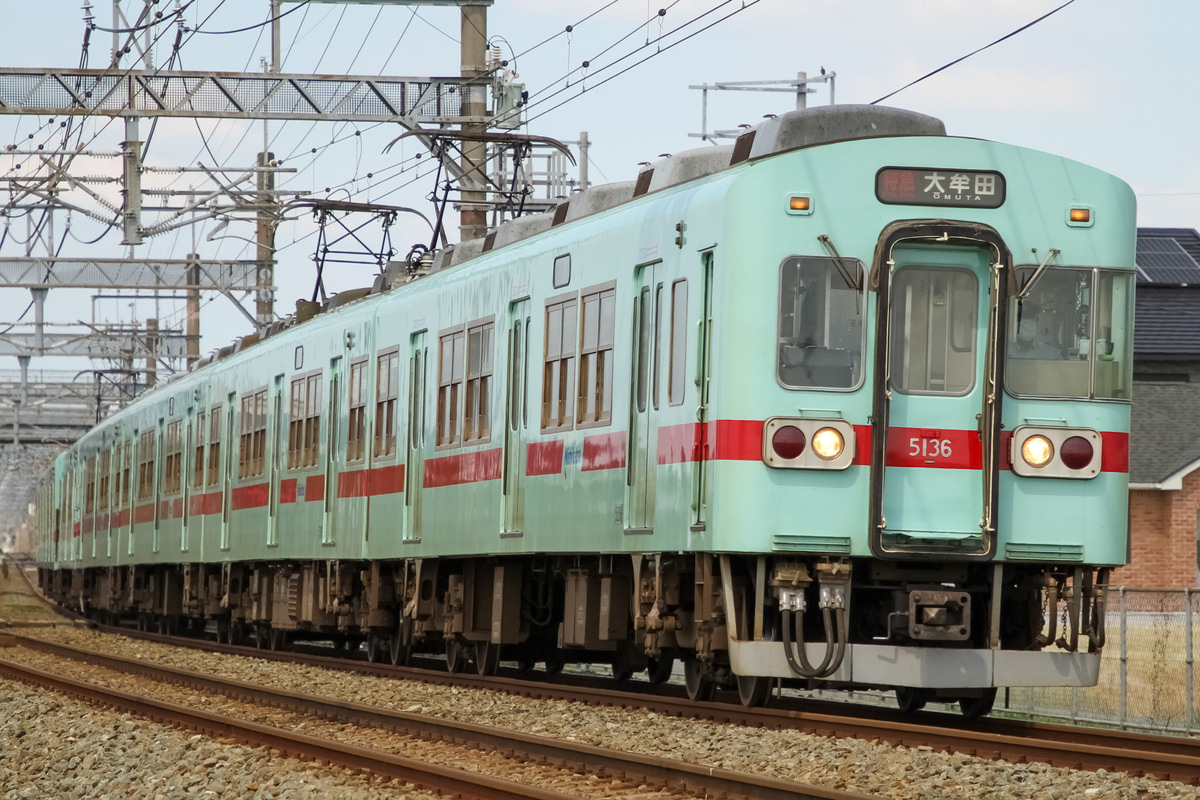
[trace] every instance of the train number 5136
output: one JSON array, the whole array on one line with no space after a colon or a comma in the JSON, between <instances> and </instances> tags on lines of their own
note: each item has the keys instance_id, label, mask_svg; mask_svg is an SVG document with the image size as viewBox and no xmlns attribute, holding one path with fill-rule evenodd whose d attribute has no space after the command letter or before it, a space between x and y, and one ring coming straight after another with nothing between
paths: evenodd
<instances>
[{"instance_id":1,"label":"train number 5136","mask_svg":"<svg viewBox=\"0 0 1200 800\"><path fill-rule=\"evenodd\" d=\"M914 437L909 440L910 451L908 456L913 457L937 458L941 457L946 458L951 457L951 441L947 439L929 439Z\"/></svg>"}]
</instances>

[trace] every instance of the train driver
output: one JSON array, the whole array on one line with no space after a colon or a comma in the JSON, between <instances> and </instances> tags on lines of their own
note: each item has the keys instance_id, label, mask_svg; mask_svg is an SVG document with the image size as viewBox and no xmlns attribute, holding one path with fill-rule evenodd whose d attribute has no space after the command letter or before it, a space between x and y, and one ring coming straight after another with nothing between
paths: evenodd
<instances>
[{"instance_id":1,"label":"train driver","mask_svg":"<svg viewBox=\"0 0 1200 800\"><path fill-rule=\"evenodd\" d=\"M1010 356L1016 358L1051 360L1062 360L1062 355L1055 346L1037 337L1037 323L1034 318L1027 316L1020 322L1015 343L1009 352Z\"/></svg>"}]
</instances>

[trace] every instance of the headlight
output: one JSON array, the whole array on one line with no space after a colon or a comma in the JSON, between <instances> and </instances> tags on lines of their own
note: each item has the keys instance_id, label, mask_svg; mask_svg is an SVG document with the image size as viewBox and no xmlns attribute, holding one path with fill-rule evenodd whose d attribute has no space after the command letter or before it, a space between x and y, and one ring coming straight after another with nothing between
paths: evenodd
<instances>
[{"instance_id":1,"label":"headlight","mask_svg":"<svg viewBox=\"0 0 1200 800\"><path fill-rule=\"evenodd\" d=\"M1050 462L1054 454L1054 446L1048 438L1042 435L1033 435L1024 440L1021 446L1021 456L1030 467L1041 468Z\"/></svg>"},{"instance_id":2,"label":"headlight","mask_svg":"<svg viewBox=\"0 0 1200 800\"><path fill-rule=\"evenodd\" d=\"M845 444L842 434L833 428L825 427L816 432L812 438L812 447L815 454L820 458L826 461L831 461L837 458L842 454Z\"/></svg>"}]
</instances>

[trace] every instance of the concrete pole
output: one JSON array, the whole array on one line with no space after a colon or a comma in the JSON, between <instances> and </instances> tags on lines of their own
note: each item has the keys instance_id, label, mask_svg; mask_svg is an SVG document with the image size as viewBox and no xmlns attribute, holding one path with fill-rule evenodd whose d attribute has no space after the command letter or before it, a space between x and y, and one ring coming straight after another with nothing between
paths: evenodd
<instances>
[{"instance_id":1,"label":"concrete pole","mask_svg":"<svg viewBox=\"0 0 1200 800\"><path fill-rule=\"evenodd\" d=\"M33 288L30 290L33 297L35 326L34 333L34 350L36 355L44 355L44 304L49 290L46 288Z\"/></svg>"},{"instance_id":2,"label":"concrete pole","mask_svg":"<svg viewBox=\"0 0 1200 800\"><path fill-rule=\"evenodd\" d=\"M140 226L141 194L140 180L142 169L140 157L142 144L138 130L139 117L135 116L125 116L126 140L122 143L124 167L124 206L122 214L123 224L123 234L122 245L137 245L142 243Z\"/></svg>"},{"instance_id":3,"label":"concrete pole","mask_svg":"<svg viewBox=\"0 0 1200 800\"><path fill-rule=\"evenodd\" d=\"M158 330L158 320L154 318L148 318L146 321L146 337L145 337L147 353L146 360L146 387L148 389L156 384L156 365Z\"/></svg>"},{"instance_id":4,"label":"concrete pole","mask_svg":"<svg viewBox=\"0 0 1200 800\"><path fill-rule=\"evenodd\" d=\"M280 0L271 0L271 9L272 53L270 71L278 74L281 70L281 54L280 42L281 38L280 19L280 15L281 5Z\"/></svg>"},{"instance_id":5,"label":"concrete pole","mask_svg":"<svg viewBox=\"0 0 1200 800\"><path fill-rule=\"evenodd\" d=\"M807 94L808 90L807 83L807 74L804 70L797 73L797 95L796 106L797 110L805 109L807 105Z\"/></svg>"},{"instance_id":6,"label":"concrete pole","mask_svg":"<svg viewBox=\"0 0 1200 800\"><path fill-rule=\"evenodd\" d=\"M200 353L200 266L198 254L191 253L186 257L189 263L187 268L186 313L186 333L187 361L189 369L198 361Z\"/></svg>"},{"instance_id":7,"label":"concrete pole","mask_svg":"<svg viewBox=\"0 0 1200 800\"><path fill-rule=\"evenodd\" d=\"M20 371L21 389L19 401L14 404L13 445L20 445L20 411L28 402L28 370L31 358L29 355L18 356Z\"/></svg>"},{"instance_id":8,"label":"concrete pole","mask_svg":"<svg viewBox=\"0 0 1200 800\"><path fill-rule=\"evenodd\" d=\"M261 334L274 320L273 302L274 294L273 269L274 269L276 224L274 212L275 208L273 191L275 187L274 172L266 170L273 162L273 154L268 152L259 153L258 162L260 169L258 173L257 252L256 285L256 331Z\"/></svg>"},{"instance_id":9,"label":"concrete pole","mask_svg":"<svg viewBox=\"0 0 1200 800\"><path fill-rule=\"evenodd\" d=\"M487 32L487 7L479 5L463 5L461 15L461 73L463 90L461 114L465 116L483 116L486 112L488 83L479 79L486 72ZM460 241L485 237L487 230L486 192L482 191L486 184L486 145L481 142L464 142L461 165L463 173L460 212ZM479 123L464 123L461 130L466 134L484 133L486 126Z\"/></svg>"}]
</instances>

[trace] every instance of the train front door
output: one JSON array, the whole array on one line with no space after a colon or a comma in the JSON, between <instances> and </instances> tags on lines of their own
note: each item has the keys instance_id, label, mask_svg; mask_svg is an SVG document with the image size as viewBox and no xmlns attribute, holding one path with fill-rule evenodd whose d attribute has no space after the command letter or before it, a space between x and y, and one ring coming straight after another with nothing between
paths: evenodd
<instances>
[{"instance_id":1,"label":"train front door","mask_svg":"<svg viewBox=\"0 0 1200 800\"><path fill-rule=\"evenodd\" d=\"M996 325L1003 325L1004 281L1006 251L989 240L913 236L886 241L888 257L878 264L878 301L872 467L872 547L880 557L956 556L979 559L992 556L995 546L996 447L999 436L999 406L1002 389L995 343L1004 340ZM975 419L978 425L968 429L946 424L946 420Z\"/></svg>"},{"instance_id":2,"label":"train front door","mask_svg":"<svg viewBox=\"0 0 1200 800\"><path fill-rule=\"evenodd\" d=\"M630 419L626 459L627 480L625 529L627 533L652 533L654 525L657 467L657 427L656 410L660 367L658 359L660 334L659 329L662 317L662 282L657 282L656 275L661 265L656 263L641 267L638 271L634 309L634 325Z\"/></svg>"}]
</instances>

